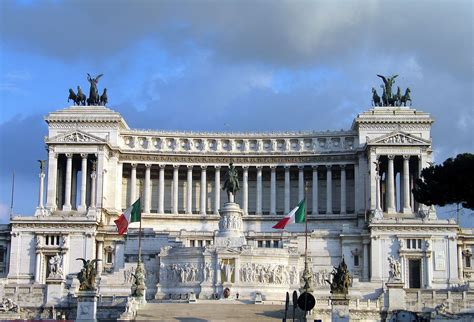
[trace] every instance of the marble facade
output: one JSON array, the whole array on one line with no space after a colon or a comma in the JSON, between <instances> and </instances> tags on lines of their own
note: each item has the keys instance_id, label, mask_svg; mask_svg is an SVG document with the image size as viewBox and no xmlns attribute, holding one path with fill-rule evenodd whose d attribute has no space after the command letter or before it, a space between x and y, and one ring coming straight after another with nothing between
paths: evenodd
<instances>
[{"instance_id":1,"label":"marble facade","mask_svg":"<svg viewBox=\"0 0 474 322\"><path fill-rule=\"evenodd\" d=\"M401 282L408 295L413 290L465 291L467 301L474 298L469 282L474 280L471 258L474 248L473 229L460 229L455 221L438 219L434 209L417 203L410 192L421 170L432 162L431 126L434 120L426 113L407 107L376 107L357 115L349 130L316 132L242 133L176 132L131 129L120 114L104 106L74 106L50 113L45 118L49 128L45 140L48 150L47 173L40 173L38 206L32 216L12 216L10 225L0 227L0 272L5 296L13 296L19 305L34 307L53 303L58 307L77 306L78 282L76 276L83 264L75 258L100 258L98 287L100 296L116 299L129 296L137 259L138 224L132 224L126 236L118 236L113 221L138 197L142 197L142 254L146 271L147 299L182 300L192 293L199 299L221 298L224 288L230 288L232 298L238 293L241 299L255 300L258 292L264 301L281 301L286 292L300 288L304 259L304 225L291 225L284 232L270 228L303 198L307 200L309 220L308 252L317 302L323 315L329 295L330 272L344 257L352 277L351 300L366 301L371 315L376 316L384 310L385 283L390 279L389 256L400 262ZM239 171L241 191L237 195L235 204L226 203L227 197L221 187L224 174L231 160ZM102 301L98 298L99 314Z\"/></svg>"}]
</instances>

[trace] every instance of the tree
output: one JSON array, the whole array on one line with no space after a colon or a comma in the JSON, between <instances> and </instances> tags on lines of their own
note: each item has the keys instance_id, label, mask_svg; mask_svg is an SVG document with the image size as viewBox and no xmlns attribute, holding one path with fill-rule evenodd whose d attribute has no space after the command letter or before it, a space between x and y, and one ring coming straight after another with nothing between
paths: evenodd
<instances>
[{"instance_id":1,"label":"tree","mask_svg":"<svg viewBox=\"0 0 474 322\"><path fill-rule=\"evenodd\" d=\"M434 205L443 206L451 204L460 204L465 208L474 209L474 154L464 153L456 156L456 158L449 158L444 161L442 165L433 165L422 170L420 178L416 179L415 187L412 191L417 202L427 205Z\"/></svg>"}]
</instances>

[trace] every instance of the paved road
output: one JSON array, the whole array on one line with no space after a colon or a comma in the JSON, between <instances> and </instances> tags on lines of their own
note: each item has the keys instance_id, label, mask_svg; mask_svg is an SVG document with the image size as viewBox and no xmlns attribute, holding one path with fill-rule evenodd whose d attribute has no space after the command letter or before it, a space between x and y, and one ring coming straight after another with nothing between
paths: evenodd
<instances>
[{"instance_id":1,"label":"paved road","mask_svg":"<svg viewBox=\"0 0 474 322\"><path fill-rule=\"evenodd\" d=\"M180 304L172 303L148 303L144 308L140 309L137 316L136 320L172 321L240 321L281 321L284 316L284 305L264 305L227 303L223 303L219 301L206 301L206 303L196 303L190 304L184 303Z\"/></svg>"}]
</instances>

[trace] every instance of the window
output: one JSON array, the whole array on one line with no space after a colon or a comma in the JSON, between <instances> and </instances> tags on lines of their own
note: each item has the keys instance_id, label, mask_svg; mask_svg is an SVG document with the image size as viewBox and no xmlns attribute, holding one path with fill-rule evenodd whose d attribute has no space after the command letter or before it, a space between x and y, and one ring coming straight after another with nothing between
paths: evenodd
<instances>
[{"instance_id":1,"label":"window","mask_svg":"<svg viewBox=\"0 0 474 322\"><path fill-rule=\"evenodd\" d=\"M259 248L263 247L263 241L262 240L258 240L257 244L258 242L258 247L261 247Z\"/></svg>"},{"instance_id":2,"label":"window","mask_svg":"<svg viewBox=\"0 0 474 322\"><path fill-rule=\"evenodd\" d=\"M279 241L278 240L274 240L273 243L273 248L279 248Z\"/></svg>"},{"instance_id":3,"label":"window","mask_svg":"<svg viewBox=\"0 0 474 322\"><path fill-rule=\"evenodd\" d=\"M108 264L112 264L113 262L113 255L111 251L107 251L109 252L106 252L106 263Z\"/></svg>"},{"instance_id":4,"label":"window","mask_svg":"<svg viewBox=\"0 0 474 322\"><path fill-rule=\"evenodd\" d=\"M354 255L354 266L357 267L359 266L359 255Z\"/></svg>"},{"instance_id":5,"label":"window","mask_svg":"<svg viewBox=\"0 0 474 322\"><path fill-rule=\"evenodd\" d=\"M408 239L406 240L407 244L407 249L408 249L412 248L409 246L411 246L410 239Z\"/></svg>"},{"instance_id":6,"label":"window","mask_svg":"<svg viewBox=\"0 0 474 322\"><path fill-rule=\"evenodd\" d=\"M271 246L271 241L269 240L268 239L265 243L265 247L270 248Z\"/></svg>"},{"instance_id":7,"label":"window","mask_svg":"<svg viewBox=\"0 0 474 322\"><path fill-rule=\"evenodd\" d=\"M190 247L195 247L195 240L190 240Z\"/></svg>"},{"instance_id":8,"label":"window","mask_svg":"<svg viewBox=\"0 0 474 322\"><path fill-rule=\"evenodd\" d=\"M203 241L202 240L198 240L198 247L203 247Z\"/></svg>"},{"instance_id":9,"label":"window","mask_svg":"<svg viewBox=\"0 0 474 322\"><path fill-rule=\"evenodd\" d=\"M211 244L211 240L206 240L206 246L212 245Z\"/></svg>"}]
</instances>

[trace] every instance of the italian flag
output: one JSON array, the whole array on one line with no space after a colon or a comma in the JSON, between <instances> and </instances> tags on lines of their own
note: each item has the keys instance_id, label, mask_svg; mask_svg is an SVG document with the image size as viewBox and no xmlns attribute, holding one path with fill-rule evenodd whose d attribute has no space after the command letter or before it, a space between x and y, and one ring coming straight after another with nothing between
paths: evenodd
<instances>
[{"instance_id":1,"label":"italian flag","mask_svg":"<svg viewBox=\"0 0 474 322\"><path fill-rule=\"evenodd\" d=\"M302 200L301 200L297 207L296 207L281 220L275 225L271 228L278 229L284 229L288 224L295 223L304 223L306 220L306 206L305 199L304 199Z\"/></svg>"},{"instance_id":2,"label":"italian flag","mask_svg":"<svg viewBox=\"0 0 474 322\"><path fill-rule=\"evenodd\" d=\"M139 222L141 219L141 211L140 198L139 198L131 205L130 205L120 217L114 221L117 226L117 228L119 235L122 235L126 233L128 229L128 225L131 223L135 222Z\"/></svg>"}]
</instances>

